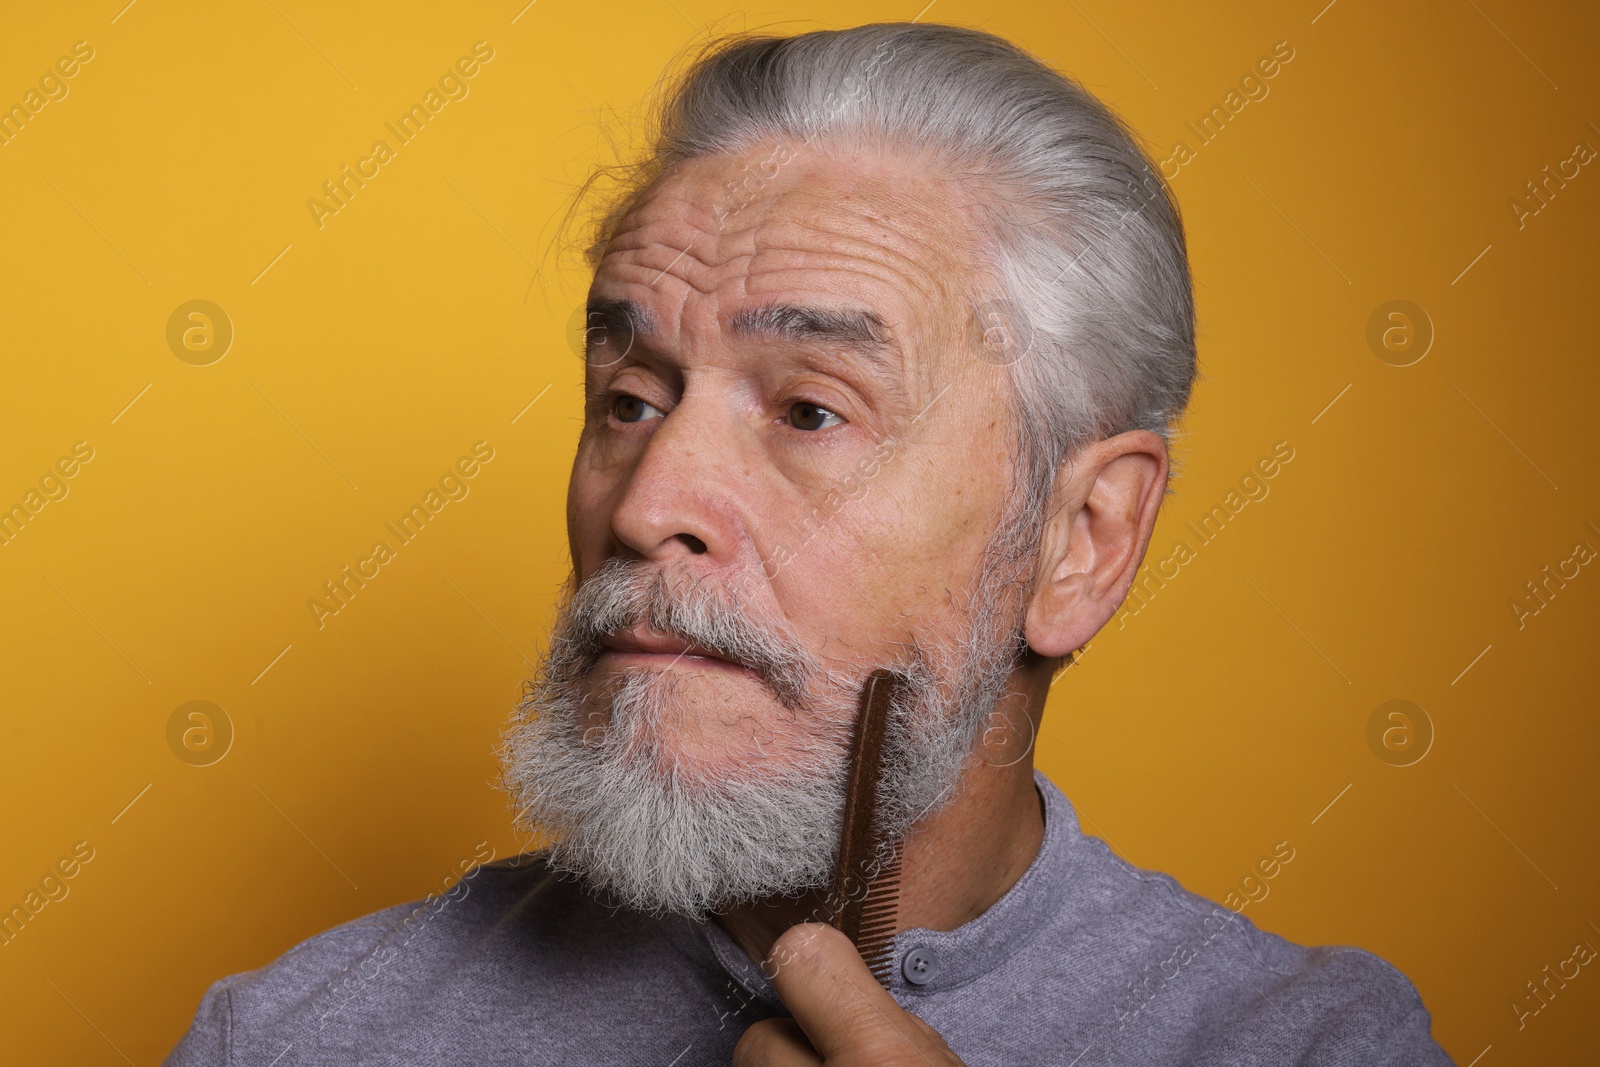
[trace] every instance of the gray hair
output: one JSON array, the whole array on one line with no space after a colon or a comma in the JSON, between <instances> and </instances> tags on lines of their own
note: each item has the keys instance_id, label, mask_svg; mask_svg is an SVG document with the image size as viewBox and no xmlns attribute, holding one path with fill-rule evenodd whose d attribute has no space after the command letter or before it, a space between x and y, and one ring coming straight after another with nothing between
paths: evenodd
<instances>
[{"instance_id":1,"label":"gray hair","mask_svg":"<svg viewBox=\"0 0 1600 1067\"><path fill-rule=\"evenodd\" d=\"M627 210L674 164L702 156L734 154L785 139L934 157L953 177L978 183L985 217L977 222L998 293L973 276L969 325L979 357L1005 364L1010 377L1018 466L1013 479L1026 513L1041 519L1057 472L1087 443L1137 428L1156 432L1169 447L1197 374L1193 294L1179 210L1169 188L1129 127L1086 89L1002 38L977 30L937 24L882 23L785 37L740 34L715 41L664 87L655 109L653 143L645 161L627 169L623 190L599 219L586 257L593 266ZM1008 333L998 358L981 343L991 324Z\"/></svg>"}]
</instances>

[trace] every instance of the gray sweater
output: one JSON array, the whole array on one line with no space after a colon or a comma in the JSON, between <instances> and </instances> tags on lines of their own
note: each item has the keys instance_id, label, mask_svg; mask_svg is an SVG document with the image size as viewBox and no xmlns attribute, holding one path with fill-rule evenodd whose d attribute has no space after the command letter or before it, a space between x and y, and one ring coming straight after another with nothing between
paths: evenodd
<instances>
[{"instance_id":1,"label":"gray sweater","mask_svg":"<svg viewBox=\"0 0 1600 1067\"><path fill-rule=\"evenodd\" d=\"M478 868L446 894L374 913L311 938L262 968L216 982L205 994L190 1031L166 1060L167 1067L295 1067L299 1065L587 1064L727 1065L741 1032L754 1021L787 1014L762 973L718 925L609 908L533 853ZM1450 1065L1430 1035L1430 1018L1409 980L1377 956L1353 947L1305 948L1258 929L1239 913L1195 896L1167 876L1134 868L1082 831L1068 799L1040 772L1035 773L1047 820L1041 850L1021 879L990 910L952 932L910 929L896 936L892 996L931 1025L969 1065L1104 1067L1108 1065Z\"/></svg>"}]
</instances>

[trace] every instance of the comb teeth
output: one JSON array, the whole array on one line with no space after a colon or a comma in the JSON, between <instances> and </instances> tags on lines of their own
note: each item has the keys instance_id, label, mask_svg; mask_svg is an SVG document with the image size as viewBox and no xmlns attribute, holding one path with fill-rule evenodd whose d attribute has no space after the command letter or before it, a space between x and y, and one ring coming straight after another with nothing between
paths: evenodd
<instances>
[{"instance_id":1,"label":"comb teeth","mask_svg":"<svg viewBox=\"0 0 1600 1067\"><path fill-rule=\"evenodd\" d=\"M892 973L892 957L890 951L891 945L886 943L879 949L870 952L863 957L867 964L872 975L884 989L890 988Z\"/></svg>"},{"instance_id":2,"label":"comb teeth","mask_svg":"<svg viewBox=\"0 0 1600 1067\"><path fill-rule=\"evenodd\" d=\"M858 950L876 980L887 990L892 974L892 942L896 931L901 870L900 858L896 856L880 873L872 883L862 907L857 942Z\"/></svg>"},{"instance_id":3,"label":"comb teeth","mask_svg":"<svg viewBox=\"0 0 1600 1067\"><path fill-rule=\"evenodd\" d=\"M831 924L851 938L875 979L887 989L892 971L891 949L896 924L902 858L896 853L874 873L872 862L886 853L876 825L877 803L883 751L893 693L900 679L892 672L880 668L870 673L861 695L861 708L852 736L845 805L838 860L831 895Z\"/></svg>"}]
</instances>

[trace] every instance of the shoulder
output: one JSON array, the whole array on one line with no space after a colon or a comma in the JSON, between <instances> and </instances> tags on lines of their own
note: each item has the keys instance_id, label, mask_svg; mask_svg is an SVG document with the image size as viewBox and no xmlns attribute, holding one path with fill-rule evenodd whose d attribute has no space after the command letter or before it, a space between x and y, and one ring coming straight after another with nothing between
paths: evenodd
<instances>
[{"instance_id":1,"label":"shoulder","mask_svg":"<svg viewBox=\"0 0 1600 1067\"><path fill-rule=\"evenodd\" d=\"M1413 983L1380 956L1353 946L1303 946L1258 927L1242 913L1189 891L1168 875L1139 868L1112 854L1103 841L1084 835L1075 841L1079 936L1098 946L1101 959L1115 963L1100 990L1118 1036L1148 1042L1173 1060L1200 1064L1273 1063L1316 1065L1337 1063L1449 1065L1450 1061L1431 1038L1431 1019Z\"/></svg>"},{"instance_id":2,"label":"shoulder","mask_svg":"<svg viewBox=\"0 0 1600 1067\"><path fill-rule=\"evenodd\" d=\"M267 966L219 982L236 995L245 990L264 993L277 989L286 993L309 985L369 974L403 956L413 966L429 957L429 952L458 941L464 933L504 925L508 916L524 915L530 922L573 924L579 917L602 908L573 882L547 866L544 853L531 853L476 867L453 884L423 898L389 907L330 928L296 945Z\"/></svg>"},{"instance_id":3,"label":"shoulder","mask_svg":"<svg viewBox=\"0 0 1600 1067\"><path fill-rule=\"evenodd\" d=\"M1113 996L1118 1029L1145 1029L1153 1039L1185 1050L1177 1059L1198 1064L1343 1064L1451 1064L1432 1038L1432 1020L1410 980L1376 954L1347 945L1302 945L1259 927L1238 912L1186 890L1167 875L1140 871L1126 882L1124 914L1142 919L1138 966Z\"/></svg>"},{"instance_id":4,"label":"shoulder","mask_svg":"<svg viewBox=\"0 0 1600 1067\"><path fill-rule=\"evenodd\" d=\"M542 853L530 853L475 868L448 889L348 921L302 941L265 966L219 980L207 988L188 1033L165 1062L170 1067L228 1064L232 1045L241 1034L250 1034L252 1047L266 1034L282 1035L287 1043L324 1032L331 1020L347 1021L378 1009L408 987L424 984L458 964L463 945L480 945L489 934L550 944L537 928L559 927L570 939L602 938L607 910L570 879L549 868Z\"/></svg>"},{"instance_id":5,"label":"shoulder","mask_svg":"<svg viewBox=\"0 0 1600 1067\"><path fill-rule=\"evenodd\" d=\"M1278 1008L1298 1013L1308 1049L1304 1064L1331 1063L1335 1049L1342 1059L1360 1053L1360 1062L1375 1064L1450 1064L1431 1036L1431 1017L1412 982L1386 960L1369 951L1351 946L1292 946L1298 951L1296 965L1276 975L1256 1014L1270 1013L1269 999L1276 998Z\"/></svg>"}]
</instances>

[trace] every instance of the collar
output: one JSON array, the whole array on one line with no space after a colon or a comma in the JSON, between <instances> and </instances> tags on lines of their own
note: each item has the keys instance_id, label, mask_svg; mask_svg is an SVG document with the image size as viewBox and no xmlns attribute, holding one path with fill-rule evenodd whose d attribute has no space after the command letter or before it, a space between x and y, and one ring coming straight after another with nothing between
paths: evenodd
<instances>
[{"instance_id":1,"label":"collar","mask_svg":"<svg viewBox=\"0 0 1600 1067\"><path fill-rule=\"evenodd\" d=\"M894 937L890 992L898 998L928 996L956 988L984 976L1006 962L1014 953L1028 945L1036 932L1058 914L1070 887L1069 864L1081 833L1076 815L1065 795L1036 767L1032 775L1044 807L1044 833L1037 855L1017 882L981 915L950 932L910 927ZM709 921L691 924L723 970L752 996L782 1006L772 985L759 967L717 923Z\"/></svg>"}]
</instances>

